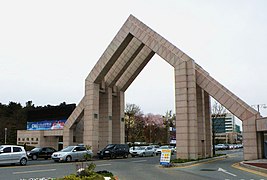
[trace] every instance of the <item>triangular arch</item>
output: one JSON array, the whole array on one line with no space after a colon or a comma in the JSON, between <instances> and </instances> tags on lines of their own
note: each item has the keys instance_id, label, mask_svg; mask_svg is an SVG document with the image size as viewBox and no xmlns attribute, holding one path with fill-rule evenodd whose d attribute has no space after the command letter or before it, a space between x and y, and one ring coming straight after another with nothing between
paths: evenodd
<instances>
[{"instance_id":1,"label":"triangular arch","mask_svg":"<svg viewBox=\"0 0 267 180\"><path fill-rule=\"evenodd\" d=\"M181 158L196 159L200 157L212 156L211 145L210 101L209 95L214 98L241 120L249 122L243 127L245 138L247 133L253 137L244 141L245 151L244 150L245 159L257 159L261 153L255 154L258 151L259 145L257 141L256 128L251 130L250 125L256 127L256 119L261 118L260 114L214 79L190 57L146 25L133 16L131 14L122 27L111 42L87 77L85 83L85 95L77 107L67 121L64 130L64 146L69 145L74 143L73 136L80 134L80 136L74 138L81 143L91 145L94 153L109 143L124 143L124 93L138 75L154 55L157 54L175 69L175 88L177 143L177 157ZM253 148L254 152L250 151Z\"/></svg>"}]
</instances>

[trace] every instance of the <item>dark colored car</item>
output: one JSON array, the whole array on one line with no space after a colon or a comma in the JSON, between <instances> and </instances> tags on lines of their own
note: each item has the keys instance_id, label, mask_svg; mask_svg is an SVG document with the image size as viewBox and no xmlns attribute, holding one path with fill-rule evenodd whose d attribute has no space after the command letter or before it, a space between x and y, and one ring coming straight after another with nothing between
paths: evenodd
<instances>
[{"instance_id":1,"label":"dark colored car","mask_svg":"<svg viewBox=\"0 0 267 180\"><path fill-rule=\"evenodd\" d=\"M126 144L110 144L108 145L103 149L99 152L98 151L98 155L99 159L103 159L104 157L113 158L120 157L127 158L129 154L129 146Z\"/></svg>"},{"instance_id":2,"label":"dark colored car","mask_svg":"<svg viewBox=\"0 0 267 180\"><path fill-rule=\"evenodd\" d=\"M57 151L54 148L50 147L37 147L33 149L27 153L28 157L32 159L33 160L37 160L38 158L42 158L46 159L51 158L51 155L55 152Z\"/></svg>"}]
</instances>

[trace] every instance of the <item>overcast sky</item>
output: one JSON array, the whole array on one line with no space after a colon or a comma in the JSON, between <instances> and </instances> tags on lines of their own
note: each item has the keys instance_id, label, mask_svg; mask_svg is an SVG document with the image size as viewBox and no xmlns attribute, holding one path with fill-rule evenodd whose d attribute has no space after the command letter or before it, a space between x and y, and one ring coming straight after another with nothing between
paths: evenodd
<instances>
[{"instance_id":1,"label":"overcast sky","mask_svg":"<svg viewBox=\"0 0 267 180\"><path fill-rule=\"evenodd\" d=\"M250 105L261 104L267 104L267 83L266 79L267 59L267 1L263 0L226 0L222 1L216 0L203 1L177 0L145 0L83 1L51 0L42 1L0 0L0 102L7 105L10 101L19 102L23 105L30 100L36 105L57 105L62 102L78 104L84 94L85 79L102 54L130 14L132 14L190 56L218 81ZM132 103L140 106L144 113L164 114L168 110L174 110L174 75L173 68L157 55L152 59L126 92L126 103ZM261 113L267 116L267 109L260 108Z\"/></svg>"}]
</instances>

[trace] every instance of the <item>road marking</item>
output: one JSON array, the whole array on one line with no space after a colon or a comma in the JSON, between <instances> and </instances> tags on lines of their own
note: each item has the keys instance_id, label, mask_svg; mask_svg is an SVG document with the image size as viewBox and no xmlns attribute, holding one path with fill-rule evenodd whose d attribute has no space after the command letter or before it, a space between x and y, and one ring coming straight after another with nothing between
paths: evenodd
<instances>
[{"instance_id":1,"label":"road marking","mask_svg":"<svg viewBox=\"0 0 267 180\"><path fill-rule=\"evenodd\" d=\"M221 172L228 174L232 176L236 176L236 175L225 170L221 168L218 168L218 171Z\"/></svg>"},{"instance_id":2,"label":"road marking","mask_svg":"<svg viewBox=\"0 0 267 180\"><path fill-rule=\"evenodd\" d=\"M230 158L237 157L240 155L231 154L226 155Z\"/></svg>"},{"instance_id":3,"label":"road marking","mask_svg":"<svg viewBox=\"0 0 267 180\"><path fill-rule=\"evenodd\" d=\"M21 172L23 171L17 172L13 172L13 174L23 174L32 173L43 172L56 171L56 169L44 169L46 170L41 170L29 171L25 171Z\"/></svg>"},{"instance_id":4,"label":"road marking","mask_svg":"<svg viewBox=\"0 0 267 180\"><path fill-rule=\"evenodd\" d=\"M136 163L140 162L144 162L148 160L140 160L136 161L130 161Z\"/></svg>"},{"instance_id":5,"label":"road marking","mask_svg":"<svg viewBox=\"0 0 267 180\"><path fill-rule=\"evenodd\" d=\"M99 166L110 166L112 164L99 164L101 165L96 165Z\"/></svg>"}]
</instances>

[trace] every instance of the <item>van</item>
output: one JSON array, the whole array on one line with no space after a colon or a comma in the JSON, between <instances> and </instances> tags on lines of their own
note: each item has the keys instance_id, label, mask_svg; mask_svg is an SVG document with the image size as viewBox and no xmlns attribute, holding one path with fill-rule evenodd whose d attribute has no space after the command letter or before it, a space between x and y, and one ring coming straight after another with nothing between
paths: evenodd
<instances>
[{"instance_id":1,"label":"van","mask_svg":"<svg viewBox=\"0 0 267 180\"><path fill-rule=\"evenodd\" d=\"M99 158L99 159L103 159L104 157L113 158L120 157L127 158L129 154L129 146L126 144L108 144L106 147L97 153Z\"/></svg>"},{"instance_id":2,"label":"van","mask_svg":"<svg viewBox=\"0 0 267 180\"><path fill-rule=\"evenodd\" d=\"M0 164L15 164L26 165L28 160L26 152L24 148L25 147L13 145L1 145L0 148Z\"/></svg>"}]
</instances>

